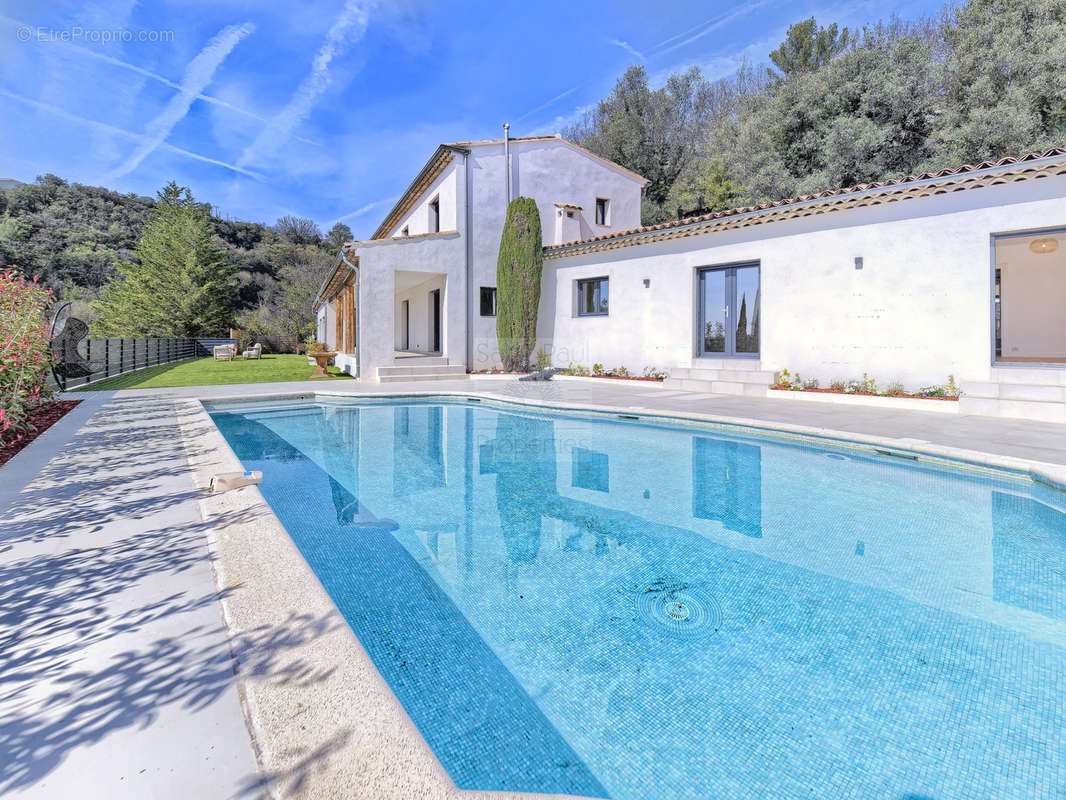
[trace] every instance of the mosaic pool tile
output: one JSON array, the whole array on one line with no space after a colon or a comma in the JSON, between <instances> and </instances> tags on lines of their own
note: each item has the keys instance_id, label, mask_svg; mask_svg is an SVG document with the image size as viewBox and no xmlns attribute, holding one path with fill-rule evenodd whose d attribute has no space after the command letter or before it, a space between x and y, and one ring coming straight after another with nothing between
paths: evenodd
<instances>
[{"instance_id":1,"label":"mosaic pool tile","mask_svg":"<svg viewBox=\"0 0 1066 800\"><path fill-rule=\"evenodd\" d=\"M451 776L462 788L522 790L617 798L891 798L895 800L1066 797L1066 497L1026 481L849 451L847 457L801 442L451 403L414 403L284 411L229 410L213 417L247 468L264 470L263 493Z\"/></svg>"}]
</instances>

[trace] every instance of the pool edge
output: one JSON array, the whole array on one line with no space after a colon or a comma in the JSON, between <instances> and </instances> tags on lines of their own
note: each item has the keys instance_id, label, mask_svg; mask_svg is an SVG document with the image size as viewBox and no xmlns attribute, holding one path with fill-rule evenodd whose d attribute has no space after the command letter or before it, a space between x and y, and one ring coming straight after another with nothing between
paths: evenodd
<instances>
[{"instance_id":1,"label":"pool edge","mask_svg":"<svg viewBox=\"0 0 1066 800\"><path fill-rule=\"evenodd\" d=\"M311 391L255 395L219 396L196 402L209 404L231 402L262 402L282 400L300 400L317 401L320 397L331 398L384 401L397 398L434 398L487 400L495 404L553 411L564 411L635 415L660 422L698 422L771 436L794 436L843 446L856 445L866 448L883 448L899 454L907 454L950 462L958 468L975 467L1018 475L1062 492L1066 492L1066 465L937 444L926 440L882 436L787 423L771 423L760 419L688 412L660 411L642 406L616 406L520 398L480 390L426 390L389 392L345 392Z\"/></svg>"},{"instance_id":2,"label":"pool edge","mask_svg":"<svg viewBox=\"0 0 1066 800\"><path fill-rule=\"evenodd\" d=\"M400 703L257 487L251 486L215 495L205 494L199 503L224 621L231 642L242 709L264 783L274 798L296 793L302 798L352 796L353 786L372 788L361 796L371 798L421 797L460 800L479 798L486 800L563 800L564 795L462 790L455 785ZM205 490L213 474L242 469L240 462L198 398L174 402L190 471L198 489ZM253 630L258 638L278 642L273 652L244 652L240 644ZM274 662L274 668L264 674L261 664Z\"/></svg>"}]
</instances>

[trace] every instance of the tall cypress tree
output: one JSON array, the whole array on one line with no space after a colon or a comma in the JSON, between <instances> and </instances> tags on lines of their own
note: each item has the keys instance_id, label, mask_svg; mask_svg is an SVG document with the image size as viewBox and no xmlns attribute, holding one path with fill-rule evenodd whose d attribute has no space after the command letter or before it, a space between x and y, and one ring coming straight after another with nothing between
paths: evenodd
<instances>
[{"instance_id":1,"label":"tall cypress tree","mask_svg":"<svg viewBox=\"0 0 1066 800\"><path fill-rule=\"evenodd\" d=\"M228 261L225 252L217 242L207 209L194 201L188 189L172 182L161 191L145 225L135 251L136 261L117 263L115 273L105 287L93 328L94 334L108 336L194 336L223 334L232 321L236 290L236 266Z\"/></svg>"},{"instance_id":2,"label":"tall cypress tree","mask_svg":"<svg viewBox=\"0 0 1066 800\"><path fill-rule=\"evenodd\" d=\"M536 331L543 262L543 244L540 217L535 201L527 197L517 197L509 205L502 234L497 267L497 337L501 360L507 370L518 370L526 368L536 341Z\"/></svg>"}]
</instances>

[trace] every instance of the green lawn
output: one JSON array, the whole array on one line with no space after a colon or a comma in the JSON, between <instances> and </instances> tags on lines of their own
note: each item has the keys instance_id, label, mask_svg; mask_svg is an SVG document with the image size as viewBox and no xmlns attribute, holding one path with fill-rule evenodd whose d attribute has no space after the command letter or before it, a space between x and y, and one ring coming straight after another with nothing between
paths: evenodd
<instances>
[{"instance_id":1,"label":"green lawn","mask_svg":"<svg viewBox=\"0 0 1066 800\"><path fill-rule=\"evenodd\" d=\"M295 381L308 380L315 367L309 364L303 355L264 355L260 360L244 360L237 358L232 361L216 361L210 357L189 360L138 370L93 383L72 391L84 391L173 387ZM329 367L330 377L316 380L329 380L352 377Z\"/></svg>"}]
</instances>

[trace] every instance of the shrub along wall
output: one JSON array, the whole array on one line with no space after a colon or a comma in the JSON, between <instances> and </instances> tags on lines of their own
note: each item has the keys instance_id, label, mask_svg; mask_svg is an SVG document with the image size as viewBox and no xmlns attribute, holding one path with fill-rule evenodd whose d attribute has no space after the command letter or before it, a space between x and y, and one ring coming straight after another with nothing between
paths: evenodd
<instances>
[{"instance_id":1,"label":"shrub along wall","mask_svg":"<svg viewBox=\"0 0 1066 800\"><path fill-rule=\"evenodd\" d=\"M0 272L0 442L11 439L30 427L29 413L52 394L47 378L51 363L49 340L44 317L46 308L51 299L51 292L38 284L36 279L29 281L17 270L10 268Z\"/></svg>"}]
</instances>

